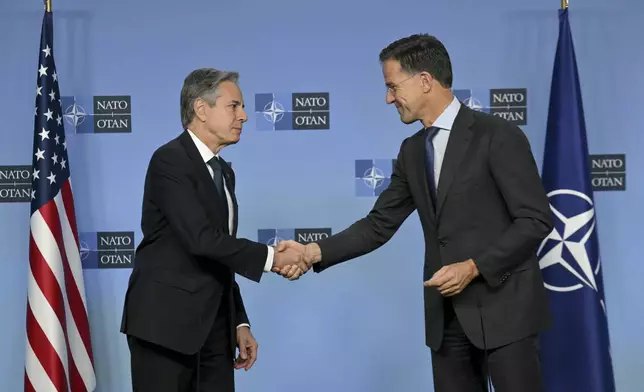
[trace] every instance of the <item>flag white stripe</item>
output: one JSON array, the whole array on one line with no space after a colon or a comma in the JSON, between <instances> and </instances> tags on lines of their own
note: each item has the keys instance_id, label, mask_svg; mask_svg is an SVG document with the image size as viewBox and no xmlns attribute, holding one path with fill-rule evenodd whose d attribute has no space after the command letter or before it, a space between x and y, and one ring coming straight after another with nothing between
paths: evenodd
<instances>
[{"instance_id":1,"label":"flag white stripe","mask_svg":"<svg viewBox=\"0 0 644 392\"><path fill-rule=\"evenodd\" d=\"M36 282L32 273L31 269L29 269L29 277L28 300L35 320L42 330L53 348L57 353L65 369L65 373L68 379L67 353L64 332L57 316L44 294Z\"/></svg>"},{"instance_id":2,"label":"flag white stripe","mask_svg":"<svg viewBox=\"0 0 644 392\"><path fill-rule=\"evenodd\" d=\"M67 382L69 385L69 371L67 350L64 332L61 324L56 314L37 284L30 268L30 282L29 299L32 306L34 317L45 333L50 343L60 357L64 367ZM54 237L39 210L32 215L32 234L34 241L42 256L49 266L55 277L63 299L66 323L69 337L69 327L71 315L65 286L64 272L62 262L62 257L58 248Z\"/></svg>"},{"instance_id":3,"label":"flag white stripe","mask_svg":"<svg viewBox=\"0 0 644 392\"><path fill-rule=\"evenodd\" d=\"M95 380L91 362L84 344L79 333L78 329L71 316L71 313L69 307L65 307L68 315L67 320L67 330L69 341L71 355L78 371L88 391L95 388Z\"/></svg>"},{"instance_id":4,"label":"flag white stripe","mask_svg":"<svg viewBox=\"0 0 644 392\"><path fill-rule=\"evenodd\" d=\"M80 294L85 312L87 312L87 308L84 283L82 272L82 266L80 256L80 251L78 247L70 224L67 215L62 195L62 192L59 192L54 199L58 212L62 229L63 241L70 270L74 278L74 283ZM72 204L71 200L67 203Z\"/></svg>"},{"instance_id":5,"label":"flag white stripe","mask_svg":"<svg viewBox=\"0 0 644 392\"><path fill-rule=\"evenodd\" d=\"M26 364L25 368L28 379L36 392L58 392L55 386L49 377L49 376L38 359L33 350L29 341L27 339Z\"/></svg>"},{"instance_id":6,"label":"flag white stripe","mask_svg":"<svg viewBox=\"0 0 644 392\"><path fill-rule=\"evenodd\" d=\"M65 281L61 254L55 239L47 223L39 210L36 210L31 217L31 231L33 239L43 258L46 261L54 275L65 300L66 300Z\"/></svg>"},{"instance_id":7,"label":"flag white stripe","mask_svg":"<svg viewBox=\"0 0 644 392\"><path fill-rule=\"evenodd\" d=\"M70 269L74 279L74 283L78 289L80 296L83 301L84 311L87 312L84 293L82 269L79 250L76 243L73 232L68 220L62 196L62 192L59 192L54 199L60 219L62 230L65 250ZM69 339L70 348L74 362L87 389L91 390L95 388L95 377L94 372L87 349L82 339L77 326L72 316L72 312L66 300L65 307L67 318L67 331Z\"/></svg>"}]
</instances>

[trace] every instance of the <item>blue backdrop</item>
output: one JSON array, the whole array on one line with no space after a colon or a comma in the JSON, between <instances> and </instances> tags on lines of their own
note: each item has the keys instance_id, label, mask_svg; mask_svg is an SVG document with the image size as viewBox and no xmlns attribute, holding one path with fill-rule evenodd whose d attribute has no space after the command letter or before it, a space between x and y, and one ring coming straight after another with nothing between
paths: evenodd
<instances>
[{"instance_id":1,"label":"blue backdrop","mask_svg":"<svg viewBox=\"0 0 644 392\"><path fill-rule=\"evenodd\" d=\"M494 104L489 90L518 89L526 100L509 109L499 103L493 112L526 114L524 128L541 163L554 51L557 38L559 0L538 1L465 0L454 2L360 0L239 2L123 0L105 1L54 0L55 52L61 91L65 97L64 108L71 115L74 102L85 111L84 122L74 129L68 115L66 124L78 225L84 239L85 281L99 392L121 392L131 389L127 345L118 330L129 268L91 268L91 260L99 264L97 231L105 238L132 231L136 245L141 238L139 224L144 175L151 152L180 132L179 93L184 77L197 66L239 71L249 117L240 143L223 151L237 173L237 195L240 206L240 236L257 240L263 229L280 229L278 237L290 237L297 228L339 231L368 212L375 199L364 195L364 179L356 179L356 160L394 159L401 141L420 127L402 125L394 109L387 106L377 52L394 39L421 31L436 35L446 44L453 61L455 89L470 91L460 96L487 111ZM430 391L432 376L428 349L424 345L422 291L423 239L417 216L413 214L390 243L373 253L318 275L308 274L292 284L271 273L260 285L238 278L259 346L259 360L249 373L237 373L239 391L406 391ZM644 50L640 43L644 3L636 0L572 0L571 21L578 58L591 154L626 154L626 190L595 193L616 384L619 391L640 390L643 359L641 287L644 265L636 246L641 237L643 191L641 146L644 114L637 104L644 86ZM0 135L0 214L0 297L3 320L0 326L0 377L7 391L22 391L25 348L25 315L30 205L9 202L7 189L21 187L2 177L3 166L31 165L35 88L42 9L41 1L0 1L1 101L4 115ZM291 93L328 93L329 129L266 131L265 107L256 104L255 94L276 93L284 110L292 110ZM106 126L124 125L129 120L130 133L100 133ZM110 257L126 256L128 252L113 252ZM121 108L104 107L115 100ZM388 168L377 162L386 177Z\"/></svg>"}]
</instances>

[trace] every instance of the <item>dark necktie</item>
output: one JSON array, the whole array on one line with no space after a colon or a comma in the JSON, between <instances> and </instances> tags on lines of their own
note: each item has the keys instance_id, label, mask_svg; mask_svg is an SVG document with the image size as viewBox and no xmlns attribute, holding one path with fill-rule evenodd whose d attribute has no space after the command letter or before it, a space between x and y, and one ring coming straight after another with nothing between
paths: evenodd
<instances>
[{"instance_id":1,"label":"dark necktie","mask_svg":"<svg viewBox=\"0 0 644 392\"><path fill-rule=\"evenodd\" d=\"M220 196L224 201L226 200L224 188L223 176L223 172L221 163L219 158L215 156L207 162L209 166L213 169L214 174L213 178L218 192Z\"/></svg>"},{"instance_id":2,"label":"dark necktie","mask_svg":"<svg viewBox=\"0 0 644 392\"><path fill-rule=\"evenodd\" d=\"M434 151L433 140L440 128L435 127L431 127L427 129L427 133L425 141L426 161L426 168L430 193L431 200L434 208L436 208L436 187L437 185L435 176L434 165Z\"/></svg>"}]
</instances>

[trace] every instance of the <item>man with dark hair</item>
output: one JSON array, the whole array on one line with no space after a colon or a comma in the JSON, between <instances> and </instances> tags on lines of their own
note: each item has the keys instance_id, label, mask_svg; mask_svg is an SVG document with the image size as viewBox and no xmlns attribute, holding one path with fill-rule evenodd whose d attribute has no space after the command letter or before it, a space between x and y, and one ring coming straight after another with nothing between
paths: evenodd
<instances>
[{"instance_id":1,"label":"man with dark hair","mask_svg":"<svg viewBox=\"0 0 644 392\"><path fill-rule=\"evenodd\" d=\"M414 210L418 211L425 237L424 292L426 343L431 349L435 391L440 392L485 391L488 371L496 392L538 391L542 388L537 340L538 333L550 324L549 304L536 256L537 247L553 228L553 217L528 141L521 129L499 117L472 110L459 102L452 93L452 69L448 52L439 40L429 35L413 35L394 42L381 52L380 56L386 89L386 101L396 107L403 123L408 124L421 121L423 128L402 142L389 187L380 195L370 213L345 230L323 240L305 246L291 241L281 243L277 249L294 248L303 252L306 261L317 272L373 251L386 243ZM281 272L285 276L295 272L285 267Z\"/></svg>"},{"instance_id":2,"label":"man with dark hair","mask_svg":"<svg viewBox=\"0 0 644 392\"><path fill-rule=\"evenodd\" d=\"M185 79L180 98L181 119L184 130L179 136L157 149L150 160L145 182L142 217L142 230L144 237L136 252L135 262L125 299L121 330L126 335L131 357L133 392L234 392L234 369L250 369L256 360L258 346L252 334L239 286L235 280L235 273L259 283L263 273L288 265L301 263L306 270L301 253L293 251L274 252L273 248L244 238L237 238L238 207L235 195L235 176L233 170L218 154L224 148L240 141L243 123L247 120L242 94L237 83L239 74L211 69L199 69L190 73ZM292 269L290 278L297 279L300 272L297 266ZM240 354L235 361L236 348Z\"/></svg>"}]
</instances>

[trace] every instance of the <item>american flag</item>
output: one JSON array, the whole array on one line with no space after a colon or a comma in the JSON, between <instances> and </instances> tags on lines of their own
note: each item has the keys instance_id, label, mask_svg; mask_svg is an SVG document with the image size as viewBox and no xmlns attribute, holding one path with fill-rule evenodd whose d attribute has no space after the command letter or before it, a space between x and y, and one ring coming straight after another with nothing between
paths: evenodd
<instances>
[{"instance_id":1,"label":"american flag","mask_svg":"<svg viewBox=\"0 0 644 392\"><path fill-rule=\"evenodd\" d=\"M28 292L26 326L27 337L24 388L26 392L92 392L96 385L90 333L84 287L66 141L63 124L59 89L53 54L53 16L48 6L43 19L40 45L36 97L32 177L29 258Z\"/></svg>"}]
</instances>

